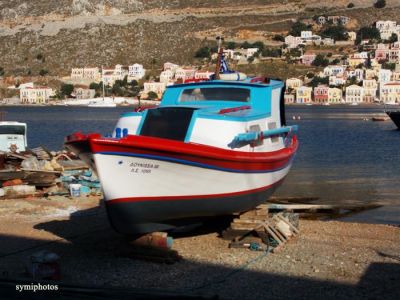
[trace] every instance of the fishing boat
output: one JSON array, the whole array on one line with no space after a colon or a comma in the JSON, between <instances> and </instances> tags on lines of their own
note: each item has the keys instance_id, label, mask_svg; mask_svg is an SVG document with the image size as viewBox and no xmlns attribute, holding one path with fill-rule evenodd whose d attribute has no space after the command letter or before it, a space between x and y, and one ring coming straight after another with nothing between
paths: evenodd
<instances>
[{"instance_id":1,"label":"fishing boat","mask_svg":"<svg viewBox=\"0 0 400 300\"><path fill-rule=\"evenodd\" d=\"M391 119L398 128L399 130L400 128L400 110L394 111L396 110L391 110L393 111L386 111L386 113Z\"/></svg>"},{"instance_id":2,"label":"fishing boat","mask_svg":"<svg viewBox=\"0 0 400 300\"><path fill-rule=\"evenodd\" d=\"M88 104L88 107L92 107L103 108L107 107L108 108L113 108L117 107L116 103L110 103L103 101L93 101Z\"/></svg>"},{"instance_id":3,"label":"fishing boat","mask_svg":"<svg viewBox=\"0 0 400 300\"><path fill-rule=\"evenodd\" d=\"M74 133L66 137L65 145L94 167L100 179L110 223L117 231L126 234L134 234L168 230L189 222L194 218L230 214L249 210L266 201L287 175L298 147L298 141L296 136L297 126L287 126L285 122L284 99L284 85L282 81L259 77L248 78L241 80L221 80L219 76L227 71L221 48L214 80L168 86L158 107L124 114L119 119L111 137L104 137L99 134Z\"/></svg>"}]
</instances>

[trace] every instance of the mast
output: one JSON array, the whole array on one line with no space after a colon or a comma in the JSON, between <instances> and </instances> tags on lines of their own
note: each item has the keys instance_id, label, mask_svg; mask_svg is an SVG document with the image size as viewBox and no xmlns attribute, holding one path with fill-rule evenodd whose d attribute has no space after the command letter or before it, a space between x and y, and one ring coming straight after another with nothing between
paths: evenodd
<instances>
[{"instance_id":1,"label":"mast","mask_svg":"<svg viewBox=\"0 0 400 300\"><path fill-rule=\"evenodd\" d=\"M102 86L103 100L103 104L105 100L105 94L104 79L103 66L101 67L102 71Z\"/></svg>"},{"instance_id":2,"label":"mast","mask_svg":"<svg viewBox=\"0 0 400 300\"><path fill-rule=\"evenodd\" d=\"M224 38L219 36L216 38L218 45L218 56L216 65L215 78L217 80L219 80L220 78L219 74L220 76L221 61L223 53L223 48L221 46L224 39Z\"/></svg>"}]
</instances>

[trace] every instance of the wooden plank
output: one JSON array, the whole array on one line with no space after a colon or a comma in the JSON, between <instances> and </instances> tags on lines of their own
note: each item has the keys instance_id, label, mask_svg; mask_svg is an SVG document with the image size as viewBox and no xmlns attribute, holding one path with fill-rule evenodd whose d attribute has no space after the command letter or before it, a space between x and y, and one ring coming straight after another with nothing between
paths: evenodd
<instances>
[{"instance_id":1,"label":"wooden plank","mask_svg":"<svg viewBox=\"0 0 400 300\"><path fill-rule=\"evenodd\" d=\"M289 210L311 210L311 209L315 210L319 210L323 209L332 210L337 208L337 206L332 205L312 204L278 204L270 203L272 204L268 204L269 209Z\"/></svg>"},{"instance_id":2,"label":"wooden plank","mask_svg":"<svg viewBox=\"0 0 400 300\"><path fill-rule=\"evenodd\" d=\"M266 226L265 228L268 233L277 241L279 245L284 243L285 242L281 240L275 233L271 228L270 226Z\"/></svg>"},{"instance_id":3,"label":"wooden plank","mask_svg":"<svg viewBox=\"0 0 400 300\"><path fill-rule=\"evenodd\" d=\"M281 238L282 241L285 242L288 240L287 236L285 235L275 227L274 226L270 226L271 228L278 237Z\"/></svg>"},{"instance_id":4,"label":"wooden plank","mask_svg":"<svg viewBox=\"0 0 400 300\"><path fill-rule=\"evenodd\" d=\"M299 230L285 218L279 214L278 214L273 217L274 218L275 218L279 220L281 220L287 224L288 224L295 234L298 234L299 232Z\"/></svg>"},{"instance_id":5,"label":"wooden plank","mask_svg":"<svg viewBox=\"0 0 400 300\"><path fill-rule=\"evenodd\" d=\"M231 223L231 228L235 230L247 230L247 231L255 229L253 228L255 227L251 224L241 224L233 223L232 225Z\"/></svg>"}]
</instances>

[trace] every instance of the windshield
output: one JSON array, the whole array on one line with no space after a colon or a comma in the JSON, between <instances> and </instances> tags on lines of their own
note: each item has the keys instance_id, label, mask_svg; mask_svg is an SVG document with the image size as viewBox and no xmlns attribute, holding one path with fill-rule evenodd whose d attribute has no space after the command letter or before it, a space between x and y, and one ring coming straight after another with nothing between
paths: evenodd
<instances>
[{"instance_id":1,"label":"windshield","mask_svg":"<svg viewBox=\"0 0 400 300\"><path fill-rule=\"evenodd\" d=\"M204 88L195 88L185 89L182 93L180 97L180 102L205 101L230 101L245 102L249 102L250 98L250 90L245 88L220 87L216 88L202 87Z\"/></svg>"},{"instance_id":2,"label":"windshield","mask_svg":"<svg viewBox=\"0 0 400 300\"><path fill-rule=\"evenodd\" d=\"M21 135L25 135L25 126L15 125L4 125L0 126L0 134L10 134Z\"/></svg>"}]
</instances>

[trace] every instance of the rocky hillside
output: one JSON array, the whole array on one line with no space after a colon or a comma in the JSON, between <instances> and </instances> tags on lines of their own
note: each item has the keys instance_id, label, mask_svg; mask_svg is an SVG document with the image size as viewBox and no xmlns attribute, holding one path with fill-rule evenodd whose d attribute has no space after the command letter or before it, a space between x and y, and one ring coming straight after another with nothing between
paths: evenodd
<instances>
[{"instance_id":1,"label":"rocky hillside","mask_svg":"<svg viewBox=\"0 0 400 300\"><path fill-rule=\"evenodd\" d=\"M338 0L334 1L314 0L204 0L200 1L190 0L62 0L53 1L43 0L11 0L0 2L0 67L4 67L6 75L37 75L42 69L53 75L68 75L72 66L80 66L126 64L136 62L144 63L148 68L155 58L156 64L169 60L180 63L187 63L192 60L194 51L209 40L214 40L216 35L222 34L229 39L254 41L259 40L268 41L273 34L286 32L294 20L301 18L307 18L320 13L347 15L354 18L354 27L369 24L379 19L390 19L400 21L400 2L396 0L386 0L387 6L382 9L372 8L374 0ZM347 4L354 3L354 8L348 9Z\"/></svg>"}]
</instances>

